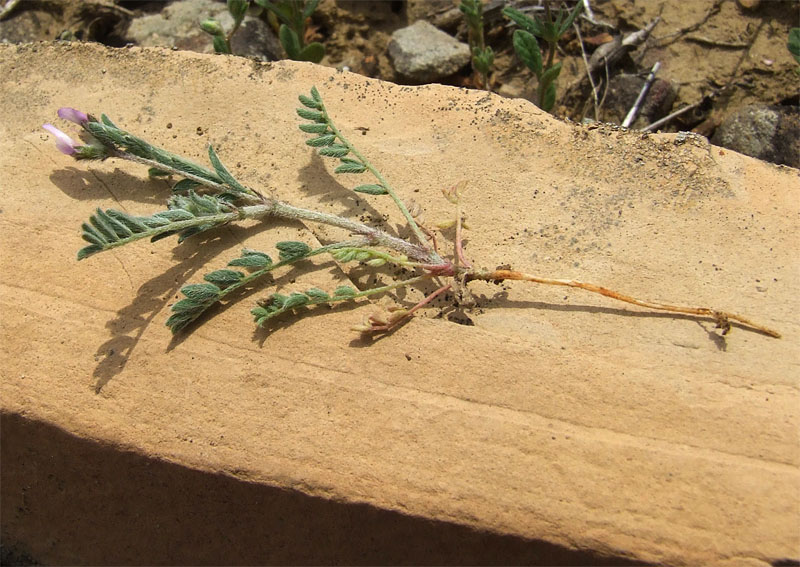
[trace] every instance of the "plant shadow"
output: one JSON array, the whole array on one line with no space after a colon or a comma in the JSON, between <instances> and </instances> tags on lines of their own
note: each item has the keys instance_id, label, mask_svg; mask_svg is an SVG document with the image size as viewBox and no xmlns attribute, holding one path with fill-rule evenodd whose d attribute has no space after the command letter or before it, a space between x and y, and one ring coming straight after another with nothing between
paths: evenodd
<instances>
[{"instance_id":1,"label":"plant shadow","mask_svg":"<svg viewBox=\"0 0 800 567\"><path fill-rule=\"evenodd\" d=\"M168 304L177 300L179 291L196 274L207 269L207 264L222 254L228 252L233 244L241 242L245 239L274 225L270 223L250 227L228 226L223 229L209 232L205 238L201 235L191 238L173 250L173 258L177 263L166 271L144 283L140 286L136 298L126 307L118 311L115 317L106 324L111 334L110 338L98 347L95 356L98 363L93 373L95 380L95 390L98 394L105 385L122 372L144 333L157 316L162 313Z\"/></svg>"},{"instance_id":2,"label":"plant shadow","mask_svg":"<svg viewBox=\"0 0 800 567\"><path fill-rule=\"evenodd\" d=\"M345 208L335 211L337 215L358 220L363 223L384 230L389 228L386 218L382 212L372 206L369 195L362 195L354 192L339 182L327 169L324 161L315 151L308 163L299 169L298 178L301 187L308 195L316 198L321 204L340 203Z\"/></svg>"},{"instance_id":3,"label":"plant shadow","mask_svg":"<svg viewBox=\"0 0 800 567\"><path fill-rule=\"evenodd\" d=\"M170 186L165 179L155 179L133 175L117 168L112 172L99 171L92 169L78 169L73 166L54 171L50 176L51 182L72 199L81 200L97 200L106 199L110 197L116 201L121 199L162 206L168 197L172 194Z\"/></svg>"}]
</instances>

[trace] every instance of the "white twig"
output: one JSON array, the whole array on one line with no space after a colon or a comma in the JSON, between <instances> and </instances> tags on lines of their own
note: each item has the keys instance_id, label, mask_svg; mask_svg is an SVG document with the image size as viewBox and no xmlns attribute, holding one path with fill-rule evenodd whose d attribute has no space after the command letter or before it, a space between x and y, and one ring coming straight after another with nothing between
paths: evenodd
<instances>
[{"instance_id":1,"label":"white twig","mask_svg":"<svg viewBox=\"0 0 800 567\"><path fill-rule=\"evenodd\" d=\"M582 0L586 14L587 18L592 24L597 25L599 24L594 15L590 4L590 0Z\"/></svg>"},{"instance_id":2,"label":"white twig","mask_svg":"<svg viewBox=\"0 0 800 567\"><path fill-rule=\"evenodd\" d=\"M2 20L9 16L11 12L20 1L21 0L7 0L4 6L0 7L0 20Z\"/></svg>"},{"instance_id":3,"label":"white twig","mask_svg":"<svg viewBox=\"0 0 800 567\"><path fill-rule=\"evenodd\" d=\"M653 66L636 100L621 125L626 128L630 127L637 117L640 111L641 106L650 88L661 65L660 62L656 62Z\"/></svg>"},{"instance_id":4,"label":"white twig","mask_svg":"<svg viewBox=\"0 0 800 567\"><path fill-rule=\"evenodd\" d=\"M686 106L672 113L667 116L656 121L641 130L641 131L646 132L651 132L675 118L690 110L694 109L700 105L702 101Z\"/></svg>"}]
</instances>

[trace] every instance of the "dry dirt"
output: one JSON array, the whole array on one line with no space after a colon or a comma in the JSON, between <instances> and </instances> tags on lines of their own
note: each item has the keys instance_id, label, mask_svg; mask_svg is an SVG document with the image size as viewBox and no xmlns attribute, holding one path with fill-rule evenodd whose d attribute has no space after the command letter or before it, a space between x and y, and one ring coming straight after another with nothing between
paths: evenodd
<instances>
[{"instance_id":1,"label":"dry dirt","mask_svg":"<svg viewBox=\"0 0 800 567\"><path fill-rule=\"evenodd\" d=\"M613 35L626 34L642 29L657 17L661 19L646 44L609 71L609 79L620 73L646 73L657 60L662 65L659 75L676 91L672 110L703 101L697 109L662 127L663 131L695 130L708 138L727 115L750 104L798 104L797 66L785 46L789 30L800 22L800 4L789 0L754 1L724 0L666 0L659 3L645 0L594 0L591 4L597 24L580 21L588 56ZM395 82L399 81L385 52L392 32L420 18L431 20L465 42L468 33L453 0L363 1L323 0L310 23L310 38L323 42L328 52L322 64L338 69L345 68L372 77ZM162 2L115 2L111 0L26 0L13 17L0 25L0 36L11 42L53 40L67 29L75 37L117 46L127 42L125 31L131 18L163 9ZM553 113L579 121L585 117L620 123L630 105L630 101L615 102L613 92L606 97L605 79L598 78L599 112L595 111L578 39L571 29L563 38L559 55L564 67L559 81L559 103ZM497 54L492 89L507 96L534 98L535 81L514 54L510 39L513 28L500 14L503 3L495 0L486 3L486 38ZM474 79L468 71L442 80L444 84L475 87ZM519 7L535 2L518 2Z\"/></svg>"}]
</instances>

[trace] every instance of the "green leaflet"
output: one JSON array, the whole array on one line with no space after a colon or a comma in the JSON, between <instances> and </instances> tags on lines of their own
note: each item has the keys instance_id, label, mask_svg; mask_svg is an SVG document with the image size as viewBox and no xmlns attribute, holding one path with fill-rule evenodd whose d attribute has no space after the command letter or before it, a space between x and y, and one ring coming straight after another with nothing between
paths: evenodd
<instances>
[{"instance_id":1,"label":"green leaflet","mask_svg":"<svg viewBox=\"0 0 800 567\"><path fill-rule=\"evenodd\" d=\"M166 177L172 174L171 173L154 167L148 168L148 176L151 178Z\"/></svg>"},{"instance_id":2,"label":"green leaflet","mask_svg":"<svg viewBox=\"0 0 800 567\"><path fill-rule=\"evenodd\" d=\"M221 289L215 285L211 284L191 284L182 287L180 291L187 297L178 301L171 308L173 313L166 322L166 326L170 328L173 333L176 333L198 318L219 299Z\"/></svg>"},{"instance_id":3,"label":"green leaflet","mask_svg":"<svg viewBox=\"0 0 800 567\"><path fill-rule=\"evenodd\" d=\"M348 286L341 286L331 295L318 288L311 288L303 292L292 292L288 296L277 293L273 294L266 299L259 301L257 306L250 311L257 325L262 326L267 320L299 307L347 300L353 298L357 292Z\"/></svg>"},{"instance_id":4,"label":"green leaflet","mask_svg":"<svg viewBox=\"0 0 800 567\"><path fill-rule=\"evenodd\" d=\"M249 6L249 0L228 0L227 6L229 13L233 16L235 20L242 20L246 14Z\"/></svg>"},{"instance_id":5,"label":"green leaflet","mask_svg":"<svg viewBox=\"0 0 800 567\"><path fill-rule=\"evenodd\" d=\"M296 60L301 61L306 61L315 63L319 63L325 55L325 49L324 45L318 42L312 42L301 49L297 56Z\"/></svg>"},{"instance_id":6,"label":"green leaflet","mask_svg":"<svg viewBox=\"0 0 800 567\"><path fill-rule=\"evenodd\" d=\"M505 7L502 11L503 15L511 19L527 32L533 35L541 37L544 31L540 22L528 16L516 9L511 7Z\"/></svg>"},{"instance_id":7,"label":"green leaflet","mask_svg":"<svg viewBox=\"0 0 800 567\"><path fill-rule=\"evenodd\" d=\"M359 163L345 163L335 168L334 173L349 173L356 174L363 173L366 169L366 165Z\"/></svg>"},{"instance_id":8,"label":"green leaflet","mask_svg":"<svg viewBox=\"0 0 800 567\"><path fill-rule=\"evenodd\" d=\"M247 193L249 191L235 179L220 161L216 153L210 144L208 150L210 160L218 176L228 185L237 192Z\"/></svg>"},{"instance_id":9,"label":"green leaflet","mask_svg":"<svg viewBox=\"0 0 800 567\"><path fill-rule=\"evenodd\" d=\"M300 41L297 33L285 24L282 24L279 29L279 39L289 58L296 61L301 50Z\"/></svg>"},{"instance_id":10,"label":"green leaflet","mask_svg":"<svg viewBox=\"0 0 800 567\"><path fill-rule=\"evenodd\" d=\"M200 183L190 179L184 179L177 182L172 188L173 193L177 193L186 192L202 185Z\"/></svg>"},{"instance_id":11,"label":"green leaflet","mask_svg":"<svg viewBox=\"0 0 800 567\"><path fill-rule=\"evenodd\" d=\"M318 151L319 154L325 156L338 158L346 156L350 151L348 147L344 145L338 144L333 144L326 147L321 147Z\"/></svg>"},{"instance_id":12,"label":"green leaflet","mask_svg":"<svg viewBox=\"0 0 800 567\"><path fill-rule=\"evenodd\" d=\"M190 300L198 302L204 302L212 300L216 300L219 296L221 289L215 285L211 284L190 284L181 288L181 292Z\"/></svg>"},{"instance_id":13,"label":"green leaflet","mask_svg":"<svg viewBox=\"0 0 800 567\"><path fill-rule=\"evenodd\" d=\"M344 286L340 286L335 289L333 293L333 298L350 298L355 296L357 292L351 287L346 285Z\"/></svg>"},{"instance_id":14,"label":"green leaflet","mask_svg":"<svg viewBox=\"0 0 800 567\"><path fill-rule=\"evenodd\" d=\"M525 65L540 78L542 71L542 59L541 52L536 39L532 34L527 31L518 29L513 34L513 45L517 54Z\"/></svg>"},{"instance_id":15,"label":"green leaflet","mask_svg":"<svg viewBox=\"0 0 800 567\"><path fill-rule=\"evenodd\" d=\"M297 292L292 292L289 296L283 303L282 309L287 310L296 307L302 306L307 304L311 299L304 294Z\"/></svg>"},{"instance_id":16,"label":"green leaflet","mask_svg":"<svg viewBox=\"0 0 800 567\"><path fill-rule=\"evenodd\" d=\"M162 218L168 221L174 222L193 219L195 215L188 211L181 209L170 209L172 210L162 211L154 214L153 217Z\"/></svg>"},{"instance_id":17,"label":"green leaflet","mask_svg":"<svg viewBox=\"0 0 800 567\"><path fill-rule=\"evenodd\" d=\"M281 261L287 261L301 258L307 255L312 249L305 243L297 241L283 241L277 243L276 247L279 251L279 257Z\"/></svg>"},{"instance_id":18,"label":"green leaflet","mask_svg":"<svg viewBox=\"0 0 800 567\"><path fill-rule=\"evenodd\" d=\"M92 244L94 245L87 246L79 250L77 254L77 260L81 260L86 258L96 253L103 251L104 247L101 245Z\"/></svg>"},{"instance_id":19,"label":"green leaflet","mask_svg":"<svg viewBox=\"0 0 800 567\"><path fill-rule=\"evenodd\" d=\"M328 124L312 123L309 124L301 124L298 126L300 130L306 133L311 133L322 134L328 132Z\"/></svg>"},{"instance_id":20,"label":"green leaflet","mask_svg":"<svg viewBox=\"0 0 800 567\"><path fill-rule=\"evenodd\" d=\"M366 165L360 161L356 159L345 157L340 158L340 160L343 163L334 170L335 173L363 173L366 169Z\"/></svg>"},{"instance_id":21,"label":"green leaflet","mask_svg":"<svg viewBox=\"0 0 800 567\"><path fill-rule=\"evenodd\" d=\"M250 269L257 269L269 267L273 262L271 258L266 254L261 252L245 249L243 249L241 257L230 261L227 266L244 267Z\"/></svg>"},{"instance_id":22,"label":"green leaflet","mask_svg":"<svg viewBox=\"0 0 800 567\"><path fill-rule=\"evenodd\" d=\"M308 108L317 110L321 109L322 106L319 101L309 97L301 94L298 98L301 103Z\"/></svg>"},{"instance_id":23,"label":"green leaflet","mask_svg":"<svg viewBox=\"0 0 800 567\"><path fill-rule=\"evenodd\" d=\"M329 146L335 141L336 137L334 134L324 134L324 135L306 140L306 144L313 147Z\"/></svg>"},{"instance_id":24,"label":"green leaflet","mask_svg":"<svg viewBox=\"0 0 800 567\"><path fill-rule=\"evenodd\" d=\"M305 294L313 300L326 300L331 297L324 291L318 288L311 288L306 290Z\"/></svg>"},{"instance_id":25,"label":"green leaflet","mask_svg":"<svg viewBox=\"0 0 800 567\"><path fill-rule=\"evenodd\" d=\"M304 108L299 108L295 110L299 116L304 119L311 120L315 122L322 123L326 122L325 118L322 112L311 110Z\"/></svg>"},{"instance_id":26,"label":"green leaflet","mask_svg":"<svg viewBox=\"0 0 800 567\"><path fill-rule=\"evenodd\" d=\"M553 82L559 75L562 67L562 63L558 62L551 67L544 71L540 79L543 84L548 84Z\"/></svg>"},{"instance_id":27,"label":"green leaflet","mask_svg":"<svg viewBox=\"0 0 800 567\"><path fill-rule=\"evenodd\" d=\"M366 194L375 195L384 195L389 193L386 188L381 185L375 184L366 184L364 185L360 185L354 188L353 187L353 191Z\"/></svg>"},{"instance_id":28,"label":"green leaflet","mask_svg":"<svg viewBox=\"0 0 800 567\"><path fill-rule=\"evenodd\" d=\"M245 275L243 272L225 269L221 269L207 274L203 278L208 282L223 288L237 283L243 279Z\"/></svg>"},{"instance_id":29,"label":"green leaflet","mask_svg":"<svg viewBox=\"0 0 800 567\"><path fill-rule=\"evenodd\" d=\"M540 103L542 110L549 111L553 107L555 103L556 93L556 87L555 83L550 83L543 94L542 99Z\"/></svg>"}]
</instances>

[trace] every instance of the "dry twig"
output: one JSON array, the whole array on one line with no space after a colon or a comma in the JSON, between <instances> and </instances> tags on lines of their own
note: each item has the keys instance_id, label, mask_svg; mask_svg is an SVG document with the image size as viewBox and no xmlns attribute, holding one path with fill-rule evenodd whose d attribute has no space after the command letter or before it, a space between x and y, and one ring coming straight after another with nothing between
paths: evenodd
<instances>
[{"instance_id":1,"label":"dry twig","mask_svg":"<svg viewBox=\"0 0 800 567\"><path fill-rule=\"evenodd\" d=\"M622 123L622 126L626 128L630 127L638 115L642 104L657 73L660 68L660 62L656 62L653 66L635 102Z\"/></svg>"},{"instance_id":2,"label":"dry twig","mask_svg":"<svg viewBox=\"0 0 800 567\"><path fill-rule=\"evenodd\" d=\"M727 334L730 329L730 322L734 321L740 324L775 338L782 338L779 332L754 322L747 318L737 314L705 307L682 306L642 300L594 284L573 280L545 278L511 270L496 270L489 272L475 273L467 275L466 281L476 280L493 281L497 282L507 280L527 281L550 285L564 286L583 289L590 292L599 294L620 301L650 309L705 317L709 317L715 320L717 327L722 329L722 335Z\"/></svg>"}]
</instances>

